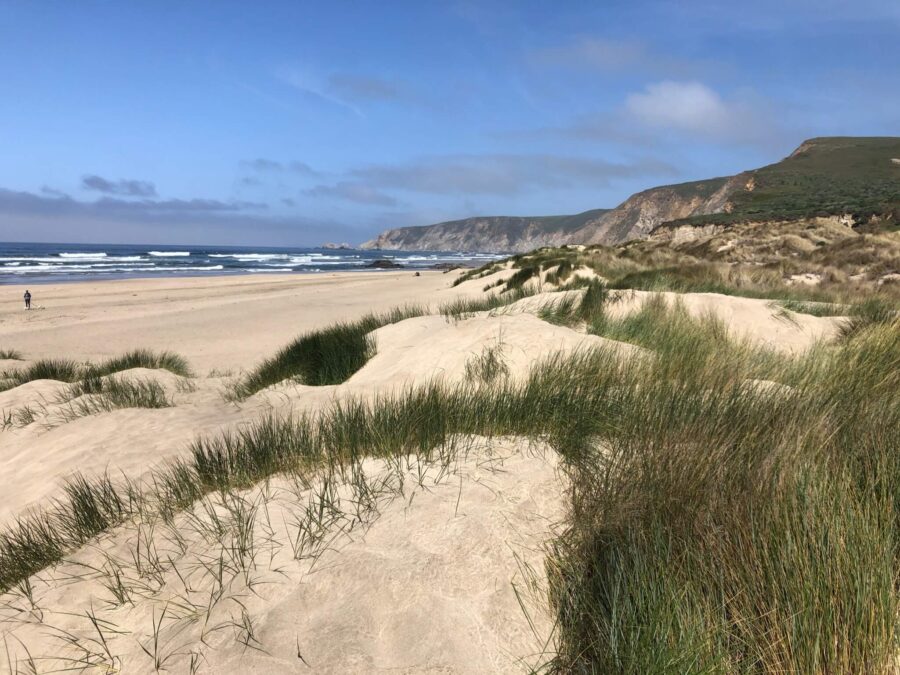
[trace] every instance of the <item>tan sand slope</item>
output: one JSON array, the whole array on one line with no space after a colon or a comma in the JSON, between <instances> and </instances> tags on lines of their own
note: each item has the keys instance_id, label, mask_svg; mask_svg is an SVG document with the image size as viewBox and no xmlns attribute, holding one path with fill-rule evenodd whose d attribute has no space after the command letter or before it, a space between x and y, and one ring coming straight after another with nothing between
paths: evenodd
<instances>
[{"instance_id":1,"label":"tan sand slope","mask_svg":"<svg viewBox=\"0 0 900 675\"><path fill-rule=\"evenodd\" d=\"M534 595L532 570L542 572L542 545L561 516L563 490L555 471L553 453L511 441L477 442L447 468L391 470L378 462L367 463L371 481L389 479L375 511L357 519L350 493L345 492L327 540L297 556L294 546L305 506L316 494L280 480L240 495L243 504L254 509L253 553L235 554L233 540L209 537L209 517L201 506L177 518L174 529L158 522L156 528L126 526L77 553L68 563L35 576L30 598L13 592L4 596L0 616L10 655L27 667L27 651L44 669L77 667L88 661L101 672L153 673L160 664L167 672L188 672L193 660L204 672L265 673L525 672L540 661L552 629L545 598ZM234 514L218 506L221 519ZM182 546L172 537L177 528Z\"/></svg>"}]
</instances>

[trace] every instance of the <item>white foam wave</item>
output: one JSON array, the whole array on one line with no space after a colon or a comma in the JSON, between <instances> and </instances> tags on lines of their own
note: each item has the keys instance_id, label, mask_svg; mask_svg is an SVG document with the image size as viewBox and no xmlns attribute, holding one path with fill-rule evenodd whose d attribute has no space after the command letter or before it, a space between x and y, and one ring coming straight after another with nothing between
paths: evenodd
<instances>
[{"instance_id":1,"label":"white foam wave","mask_svg":"<svg viewBox=\"0 0 900 675\"><path fill-rule=\"evenodd\" d=\"M191 253L187 251L175 251L171 252L155 251L149 251L148 255L155 257L186 257L191 255Z\"/></svg>"},{"instance_id":2,"label":"white foam wave","mask_svg":"<svg viewBox=\"0 0 900 675\"><path fill-rule=\"evenodd\" d=\"M236 260L246 262L271 260L286 259L290 256L287 254L273 254L251 253L238 253L234 254L210 254L209 258L232 258Z\"/></svg>"},{"instance_id":3,"label":"white foam wave","mask_svg":"<svg viewBox=\"0 0 900 675\"><path fill-rule=\"evenodd\" d=\"M108 255L104 252L97 252L93 253L83 252L63 252L59 253L59 257L64 258L81 259L100 258L104 258Z\"/></svg>"}]
</instances>

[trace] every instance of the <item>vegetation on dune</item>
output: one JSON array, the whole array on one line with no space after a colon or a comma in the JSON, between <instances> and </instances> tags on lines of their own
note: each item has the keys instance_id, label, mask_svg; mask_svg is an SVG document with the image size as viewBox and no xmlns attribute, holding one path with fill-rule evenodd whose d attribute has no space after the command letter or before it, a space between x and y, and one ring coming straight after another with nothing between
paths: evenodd
<instances>
[{"instance_id":1,"label":"vegetation on dune","mask_svg":"<svg viewBox=\"0 0 900 675\"><path fill-rule=\"evenodd\" d=\"M96 364L79 362L69 359L41 359L28 364L24 367L5 371L0 378L0 390L7 389L40 379L45 379L68 383L73 383L83 380L101 377L133 368L164 369L181 376L188 377L192 375L185 359L179 355L167 351L159 352L143 349L138 349Z\"/></svg>"},{"instance_id":2,"label":"vegetation on dune","mask_svg":"<svg viewBox=\"0 0 900 675\"><path fill-rule=\"evenodd\" d=\"M192 372L187 362L182 356L169 351L155 352L145 349L136 349L118 357L111 358L94 365L89 364L85 368L85 376L99 377L134 368L163 369L183 377L192 377Z\"/></svg>"},{"instance_id":3,"label":"vegetation on dune","mask_svg":"<svg viewBox=\"0 0 900 675\"><path fill-rule=\"evenodd\" d=\"M600 246L547 248L508 259L514 274L496 288L500 294L519 288L529 279L541 278L563 290L587 287L592 281L577 272L584 268L603 280L609 288L681 292L706 292L785 301L791 303L820 303L805 305L813 312L838 312L850 305L874 299L900 310L900 285L890 274L900 274L900 240L872 248L869 235L854 235L849 245L841 250L839 243L846 240L837 237L826 247L817 247L809 242L810 250L796 257L784 257L777 246L771 260L757 251L744 262L733 262L710 259L708 249L670 247L669 243L637 242L614 248ZM802 283L793 278L810 275L815 283ZM773 235L778 241L795 236L790 232ZM563 276L559 276L559 269L572 270Z\"/></svg>"},{"instance_id":4,"label":"vegetation on dune","mask_svg":"<svg viewBox=\"0 0 900 675\"><path fill-rule=\"evenodd\" d=\"M493 311L535 294L536 290L519 287L502 293L490 293L476 298L460 297L442 304L438 308L439 313L453 320L460 320L468 318L479 312Z\"/></svg>"},{"instance_id":5,"label":"vegetation on dune","mask_svg":"<svg viewBox=\"0 0 900 675\"><path fill-rule=\"evenodd\" d=\"M235 400L242 400L267 387L288 380L311 386L334 385L344 382L365 365L375 353L375 345L370 333L383 326L426 314L428 307L410 305L380 314L369 314L356 321L340 323L327 328L311 331L299 337L231 386L226 396ZM497 309L534 294L534 290L519 287L502 294L490 294L476 298L458 298L441 305L437 311L453 320L461 320L479 312Z\"/></svg>"},{"instance_id":6,"label":"vegetation on dune","mask_svg":"<svg viewBox=\"0 0 900 675\"><path fill-rule=\"evenodd\" d=\"M45 379L71 383L79 379L82 372L82 365L75 361L68 359L42 359L33 362L22 368L6 371L3 376L6 383L6 389L36 380Z\"/></svg>"},{"instance_id":7,"label":"vegetation on dune","mask_svg":"<svg viewBox=\"0 0 900 675\"><path fill-rule=\"evenodd\" d=\"M0 360L23 360L22 354L19 350L13 349L0 349Z\"/></svg>"},{"instance_id":8,"label":"vegetation on dune","mask_svg":"<svg viewBox=\"0 0 900 675\"><path fill-rule=\"evenodd\" d=\"M286 380L291 380L311 386L339 384L345 381L362 367L375 354L375 345L369 333L383 326L409 318L423 315L427 311L424 307L411 305L380 314L369 314L356 321L340 323L324 329L313 330L301 336L285 347L274 356L264 361L234 385L230 394L236 399L244 399L265 388Z\"/></svg>"},{"instance_id":9,"label":"vegetation on dune","mask_svg":"<svg viewBox=\"0 0 900 675\"><path fill-rule=\"evenodd\" d=\"M606 290L595 282L571 312L597 333L644 346L649 351L629 359L605 349L548 359L519 384L502 377L502 345L471 365L477 383L453 388L434 384L368 400L345 400L315 416L274 417L193 444L189 457L158 472L141 493L135 485L114 485L109 478L75 479L52 509L30 513L0 535L0 588L7 589L122 520L184 509L206 495L251 486L277 473L309 476L370 457L427 459L448 454L459 436L515 436L545 441L559 451L571 483L567 529L552 545L548 563L551 603L557 618L556 650L546 668L556 672L880 672L893 664L897 640L900 498L900 319L872 308L859 312L867 318L840 341L792 358L731 340L717 320L692 318L680 306L654 299L630 317L612 320L605 311Z\"/></svg>"}]
</instances>

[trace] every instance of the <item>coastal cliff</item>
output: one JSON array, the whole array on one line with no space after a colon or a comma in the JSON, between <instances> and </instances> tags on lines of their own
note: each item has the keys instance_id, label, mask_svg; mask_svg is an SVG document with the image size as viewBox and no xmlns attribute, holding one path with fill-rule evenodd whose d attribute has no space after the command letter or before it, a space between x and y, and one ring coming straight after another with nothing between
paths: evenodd
<instances>
[{"instance_id":1,"label":"coastal cliff","mask_svg":"<svg viewBox=\"0 0 900 675\"><path fill-rule=\"evenodd\" d=\"M651 188L635 194L613 209L597 209L569 216L517 217L475 217L423 226L390 229L360 246L365 249L406 250L457 250L518 253L541 247L569 244L595 244L612 245L648 237L658 226L728 224L743 222L783 222L830 216L845 216L858 223L874 218L896 220L900 211L900 137L832 137L806 140L783 161L736 175Z\"/></svg>"}]
</instances>

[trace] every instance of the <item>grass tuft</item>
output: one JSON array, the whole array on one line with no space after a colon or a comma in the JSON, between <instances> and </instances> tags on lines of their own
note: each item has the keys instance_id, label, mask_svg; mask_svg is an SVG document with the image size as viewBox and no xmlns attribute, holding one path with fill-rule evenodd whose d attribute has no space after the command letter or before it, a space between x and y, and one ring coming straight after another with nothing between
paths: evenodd
<instances>
[{"instance_id":1,"label":"grass tuft","mask_svg":"<svg viewBox=\"0 0 900 675\"><path fill-rule=\"evenodd\" d=\"M426 307L411 305L380 314L370 314L356 321L341 323L327 328L312 331L301 336L278 352L275 356L264 361L246 376L235 383L230 393L234 399L244 399L265 388L289 379L311 386L339 384L345 381L362 367L375 354L375 345L369 333L378 328L426 313Z\"/></svg>"}]
</instances>

